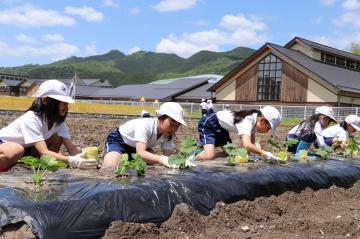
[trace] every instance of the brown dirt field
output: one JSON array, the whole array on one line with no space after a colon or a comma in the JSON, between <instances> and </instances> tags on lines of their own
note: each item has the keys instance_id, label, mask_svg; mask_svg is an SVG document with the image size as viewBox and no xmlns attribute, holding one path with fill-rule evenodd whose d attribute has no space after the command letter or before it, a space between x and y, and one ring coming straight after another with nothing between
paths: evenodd
<instances>
[{"instance_id":1,"label":"brown dirt field","mask_svg":"<svg viewBox=\"0 0 360 239\"><path fill-rule=\"evenodd\" d=\"M353 187L346 189L334 187L317 191L307 189L299 193L287 192L279 196L274 196L267 198L262 197L252 201L241 201L231 204L218 203L215 209L207 216L201 215L186 205L179 205L174 211L172 217L161 225L125 223L117 221L107 230L103 238L109 239L116 238L360 238L360 182L356 182ZM66 120L70 128L74 143L80 147L97 146L102 150L107 134L127 120L123 119L102 119L70 118ZM197 132L197 121L188 121L188 127L179 129L176 139L176 146L186 136L198 137ZM33 238L31 234L23 237L13 233L19 231L18 227L5 227L0 238ZM4 127L16 117L12 116L0 116L0 127ZM277 131L277 138L283 139L290 127L281 126ZM268 133L257 137L263 145L270 138ZM16 172L29 170L17 165L10 170ZM232 134L233 143L239 144L240 139ZM28 231L26 225L20 231Z\"/></svg>"}]
</instances>

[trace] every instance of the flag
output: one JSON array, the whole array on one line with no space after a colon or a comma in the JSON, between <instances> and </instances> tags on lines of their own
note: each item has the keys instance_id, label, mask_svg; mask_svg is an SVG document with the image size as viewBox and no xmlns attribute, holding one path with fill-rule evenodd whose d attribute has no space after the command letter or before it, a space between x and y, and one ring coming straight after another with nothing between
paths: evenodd
<instances>
[{"instance_id":1,"label":"flag","mask_svg":"<svg viewBox=\"0 0 360 239\"><path fill-rule=\"evenodd\" d=\"M68 92L68 96L70 96L75 102L75 92L76 84L77 74L75 71L75 76L73 77L72 82L69 87Z\"/></svg>"}]
</instances>

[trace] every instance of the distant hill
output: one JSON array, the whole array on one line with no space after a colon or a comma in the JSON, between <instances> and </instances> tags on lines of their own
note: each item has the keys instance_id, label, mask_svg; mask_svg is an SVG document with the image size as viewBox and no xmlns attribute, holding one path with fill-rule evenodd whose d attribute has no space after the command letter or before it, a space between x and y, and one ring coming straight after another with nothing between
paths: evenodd
<instances>
[{"instance_id":1,"label":"distant hill","mask_svg":"<svg viewBox=\"0 0 360 239\"><path fill-rule=\"evenodd\" d=\"M201 74L215 74L224 75L253 53L255 50L243 47L239 47L227 52L221 52L201 51L193 55L187 59L182 58L174 54L159 53L142 51L136 52L130 55L126 55L118 50L112 50L105 54L86 57L72 57L49 64L39 65L27 65L16 67L0 67L0 73L19 74L29 78L43 79L56 78L60 79L73 77L75 70L81 78L96 78L108 80L115 86L126 84L135 84L148 83L156 80Z\"/></svg>"}]
</instances>

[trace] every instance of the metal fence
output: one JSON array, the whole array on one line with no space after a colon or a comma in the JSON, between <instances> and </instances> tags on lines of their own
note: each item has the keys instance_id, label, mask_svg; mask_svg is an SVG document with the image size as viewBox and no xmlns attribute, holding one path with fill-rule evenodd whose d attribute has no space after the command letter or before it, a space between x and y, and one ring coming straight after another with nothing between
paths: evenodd
<instances>
[{"instance_id":1,"label":"metal fence","mask_svg":"<svg viewBox=\"0 0 360 239\"><path fill-rule=\"evenodd\" d=\"M317 106L283 106L279 105L274 107L278 109L282 116L282 118L297 118L304 119L314 114L315 110ZM126 101L113 101L95 100L91 100L91 102L103 104L113 104L128 105L137 106L152 107L159 108L162 102L158 103L152 102ZM332 107L335 113L336 119L341 121L347 116L351 114L359 115L360 111L360 107ZM200 103L195 103L179 102L182 106L185 111L191 113L201 112ZM228 104L230 110L255 109L260 109L266 105L258 105L236 104ZM214 104L214 111L219 111L225 109L225 104Z\"/></svg>"}]
</instances>

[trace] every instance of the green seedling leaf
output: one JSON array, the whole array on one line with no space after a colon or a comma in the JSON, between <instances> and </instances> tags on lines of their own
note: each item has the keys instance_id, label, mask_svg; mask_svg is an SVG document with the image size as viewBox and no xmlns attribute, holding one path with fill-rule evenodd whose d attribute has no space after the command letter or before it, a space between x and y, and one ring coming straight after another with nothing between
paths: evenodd
<instances>
[{"instance_id":1,"label":"green seedling leaf","mask_svg":"<svg viewBox=\"0 0 360 239\"><path fill-rule=\"evenodd\" d=\"M286 146L289 147L290 147L298 143L299 141L300 140L290 138L289 137L285 143Z\"/></svg>"},{"instance_id":2,"label":"green seedling leaf","mask_svg":"<svg viewBox=\"0 0 360 239\"><path fill-rule=\"evenodd\" d=\"M197 145L195 140L193 138L189 137L186 138L181 142L180 147L180 152L186 154L190 154L197 149Z\"/></svg>"},{"instance_id":3,"label":"green seedling leaf","mask_svg":"<svg viewBox=\"0 0 360 239\"><path fill-rule=\"evenodd\" d=\"M328 152L328 153L332 153L335 152L334 148L332 147L326 146L328 147L324 147L324 150Z\"/></svg>"},{"instance_id":4,"label":"green seedling leaf","mask_svg":"<svg viewBox=\"0 0 360 239\"><path fill-rule=\"evenodd\" d=\"M176 165L180 166L179 165L186 162L186 159L183 154L179 153L171 155L169 157L169 164L172 165Z\"/></svg>"},{"instance_id":5,"label":"green seedling leaf","mask_svg":"<svg viewBox=\"0 0 360 239\"><path fill-rule=\"evenodd\" d=\"M120 164L115 173L116 173L117 176L124 176L126 173L128 169L134 169L137 173L140 176L144 175L146 166L147 166L146 162L142 160L139 154L135 153L133 154L132 155L132 160L129 160L129 158L128 154L122 154Z\"/></svg>"},{"instance_id":6,"label":"green seedling leaf","mask_svg":"<svg viewBox=\"0 0 360 239\"><path fill-rule=\"evenodd\" d=\"M33 171L33 181L36 186L40 186L46 177L48 171L54 172L58 170L61 167L66 167L66 163L62 161L57 160L53 157L48 155L44 155L39 158L31 157L33 156L28 156L24 157L20 160L18 162L26 164L31 166Z\"/></svg>"},{"instance_id":7,"label":"green seedling leaf","mask_svg":"<svg viewBox=\"0 0 360 239\"><path fill-rule=\"evenodd\" d=\"M317 149L313 152L322 159L326 159L326 158L329 153L329 152L323 149Z\"/></svg>"}]
</instances>

